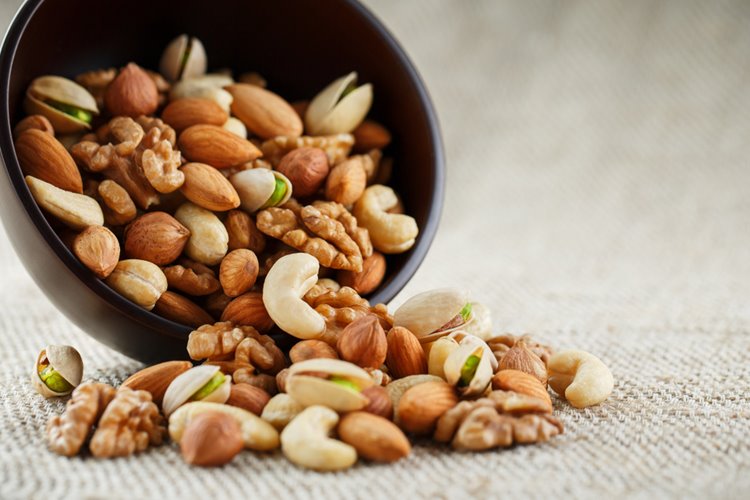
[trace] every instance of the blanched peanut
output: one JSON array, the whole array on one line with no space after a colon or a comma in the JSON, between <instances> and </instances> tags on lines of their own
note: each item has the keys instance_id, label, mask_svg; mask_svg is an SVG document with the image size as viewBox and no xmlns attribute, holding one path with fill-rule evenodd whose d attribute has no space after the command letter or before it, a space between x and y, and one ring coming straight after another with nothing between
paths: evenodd
<instances>
[{"instance_id":1,"label":"blanched peanut","mask_svg":"<svg viewBox=\"0 0 750 500\"><path fill-rule=\"evenodd\" d=\"M108 285L125 297L148 310L152 310L155 304L168 287L167 279L161 269L153 263L144 260L134 259L121 260L106 280Z\"/></svg>"},{"instance_id":2,"label":"blanched peanut","mask_svg":"<svg viewBox=\"0 0 750 500\"><path fill-rule=\"evenodd\" d=\"M597 357L587 352L580 350L566 350L553 355L548 362L549 385L559 395L565 397L573 407L583 408L601 403L608 398L613 389L614 383L612 374L608 367Z\"/></svg>"}]
</instances>

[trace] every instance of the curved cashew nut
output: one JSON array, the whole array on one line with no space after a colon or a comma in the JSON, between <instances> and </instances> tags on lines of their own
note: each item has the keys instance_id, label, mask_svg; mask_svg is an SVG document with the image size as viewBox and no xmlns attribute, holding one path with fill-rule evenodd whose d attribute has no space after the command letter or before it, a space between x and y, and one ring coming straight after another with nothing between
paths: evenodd
<instances>
[{"instance_id":1,"label":"curved cashew nut","mask_svg":"<svg viewBox=\"0 0 750 500\"><path fill-rule=\"evenodd\" d=\"M366 189L354 207L353 212L359 224L368 230L373 245L378 251L388 254L402 253L412 247L419 232L415 219L407 215L387 213L387 211L397 206L399 201L394 191L389 187L381 185L372 185Z\"/></svg>"},{"instance_id":2,"label":"curved cashew nut","mask_svg":"<svg viewBox=\"0 0 750 500\"><path fill-rule=\"evenodd\" d=\"M335 427L339 420L338 414L329 408L321 406L310 406L303 411L288 424L281 433L281 443L282 451L289 460L300 466L316 470L330 471L347 469L357 461L357 451L351 446L343 442L328 437L328 433Z\"/></svg>"},{"instance_id":3,"label":"curved cashew nut","mask_svg":"<svg viewBox=\"0 0 750 500\"><path fill-rule=\"evenodd\" d=\"M240 426L245 448L259 451L270 451L279 447L279 435L277 430L269 423L250 412L241 408L213 402L190 402L180 407L169 416L169 435L174 442L179 443L190 420L202 413L209 412L217 412L225 414L235 419Z\"/></svg>"},{"instance_id":4,"label":"curved cashew nut","mask_svg":"<svg viewBox=\"0 0 750 500\"><path fill-rule=\"evenodd\" d=\"M549 384L555 392L564 397L576 408L583 408L601 403L608 398L614 388L614 382L612 374L608 367L597 357L587 352L580 350L567 350L555 354L550 358L548 364Z\"/></svg>"},{"instance_id":5,"label":"curved cashew nut","mask_svg":"<svg viewBox=\"0 0 750 500\"><path fill-rule=\"evenodd\" d=\"M263 289L263 301L268 313L275 323L284 331L300 339L312 339L319 338L325 332L326 326L323 316L301 299L317 282L319 265L318 260L314 257L305 253L295 253L283 257L277 261L269 271L266 277Z\"/></svg>"}]
</instances>

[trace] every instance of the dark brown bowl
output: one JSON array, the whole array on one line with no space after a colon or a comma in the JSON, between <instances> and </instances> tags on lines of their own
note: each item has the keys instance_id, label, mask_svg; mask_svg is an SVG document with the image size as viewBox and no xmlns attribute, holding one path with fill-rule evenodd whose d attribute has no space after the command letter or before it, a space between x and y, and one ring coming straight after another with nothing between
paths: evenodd
<instances>
[{"instance_id":1,"label":"dark brown bowl","mask_svg":"<svg viewBox=\"0 0 750 500\"><path fill-rule=\"evenodd\" d=\"M420 76L394 38L372 14L354 0L329 0L322 2L295 0L215 0L208 2L133 0L124 3L95 0L29 0L23 5L8 30L0 56L2 119L0 123L0 155L7 175L0 175L1 217L13 247L36 282L60 311L88 334L128 356L147 362L185 357L186 340L191 329L144 310L112 290L79 263L52 228L27 189L13 146L12 127L22 116L23 95L32 78L49 73L70 77L87 70L123 65L132 60L147 68L156 68L163 48L176 34L189 33L200 38L206 47L210 68L232 68L237 73L256 70L268 79L270 88L291 100L311 97L333 79L355 69L363 82L373 82L375 94L372 116L390 128L395 139L388 152L396 158L392 184L404 199L407 213L415 217L421 230L416 244L408 253L388 258L389 272L382 286L368 298L374 303L390 301L417 271L432 241L440 218L444 186L444 160L437 118Z\"/></svg>"}]
</instances>

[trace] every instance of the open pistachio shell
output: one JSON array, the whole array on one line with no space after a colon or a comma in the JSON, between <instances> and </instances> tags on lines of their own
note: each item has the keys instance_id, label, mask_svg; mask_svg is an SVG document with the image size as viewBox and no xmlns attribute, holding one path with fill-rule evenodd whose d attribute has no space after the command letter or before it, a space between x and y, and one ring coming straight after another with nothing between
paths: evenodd
<instances>
[{"instance_id":1,"label":"open pistachio shell","mask_svg":"<svg viewBox=\"0 0 750 500\"><path fill-rule=\"evenodd\" d=\"M469 323L464 325L463 329L468 333L473 335L483 340L487 340L492 337L492 327L491 312L484 304L477 302L471 302L473 319Z\"/></svg>"},{"instance_id":2,"label":"open pistachio shell","mask_svg":"<svg viewBox=\"0 0 750 500\"><path fill-rule=\"evenodd\" d=\"M271 206L277 206L282 204L289 200L292 195L292 185L288 178L279 172L261 168L256 168L242 171L232 175L229 179L239 196L241 201L241 205L243 209L251 213L271 205L267 204L269 200L274 192L277 178L285 183L286 189L284 196L277 202Z\"/></svg>"},{"instance_id":3,"label":"open pistachio shell","mask_svg":"<svg viewBox=\"0 0 750 500\"><path fill-rule=\"evenodd\" d=\"M307 375L312 374L326 375L350 381L362 389L372 386L374 383L368 373L361 368L347 361L328 359L313 359L293 364L289 371L286 383L286 391L295 401L304 406L320 405L325 406L337 411L354 411L364 408L369 402L368 398L362 394L342 385L319 376Z\"/></svg>"},{"instance_id":4,"label":"open pistachio shell","mask_svg":"<svg viewBox=\"0 0 750 500\"><path fill-rule=\"evenodd\" d=\"M163 76L171 81L199 76L206 72L207 62L207 57L203 45L199 39L183 34L173 39L163 52L160 62L160 71Z\"/></svg>"},{"instance_id":5,"label":"open pistachio shell","mask_svg":"<svg viewBox=\"0 0 750 500\"><path fill-rule=\"evenodd\" d=\"M458 348L459 344L455 339L449 336L446 336L439 339L429 345L428 364L428 373L445 379L444 364L450 354Z\"/></svg>"},{"instance_id":6,"label":"open pistachio shell","mask_svg":"<svg viewBox=\"0 0 750 500\"><path fill-rule=\"evenodd\" d=\"M493 370L491 360L494 356L488 346L479 338L468 335L459 343L458 348L451 352L444 364L444 370L446 381L452 385L459 385L463 374L463 370L470 357L474 356L478 357L479 361L469 382L458 389L463 396L478 396L484 393L491 381L493 374Z\"/></svg>"},{"instance_id":7,"label":"open pistachio shell","mask_svg":"<svg viewBox=\"0 0 750 500\"><path fill-rule=\"evenodd\" d=\"M81 357L77 350L71 346L59 345L51 345L44 348L38 355L31 377L32 384L38 392L46 398L64 396L71 393L74 388L80 384L83 374L83 362ZM58 392L49 387L42 379L40 375L40 365L44 363L49 365L70 386L69 390Z\"/></svg>"},{"instance_id":8,"label":"open pistachio shell","mask_svg":"<svg viewBox=\"0 0 750 500\"><path fill-rule=\"evenodd\" d=\"M90 124L47 104L47 102L52 101L83 110L95 115L100 114L95 99L87 90L72 80L57 76L42 76L33 80L27 90L24 106L26 113L30 115L40 114L48 118L56 133L67 134L92 129Z\"/></svg>"},{"instance_id":9,"label":"open pistachio shell","mask_svg":"<svg viewBox=\"0 0 750 500\"><path fill-rule=\"evenodd\" d=\"M212 365L202 365L193 368L181 374L173 380L165 392L162 405L162 409L165 416L169 416L173 412L182 405L188 402L193 395L212 379L215 374L219 372L220 367ZM221 386L216 389L207 396L200 401L210 402L223 403L229 398L231 386L231 375L225 375L225 379Z\"/></svg>"},{"instance_id":10,"label":"open pistachio shell","mask_svg":"<svg viewBox=\"0 0 750 500\"><path fill-rule=\"evenodd\" d=\"M305 126L310 135L320 135L348 133L355 129L364 119L372 105L372 84L366 84L346 93L348 89L356 85L357 75L355 71L332 82L312 100L305 114Z\"/></svg>"},{"instance_id":11,"label":"open pistachio shell","mask_svg":"<svg viewBox=\"0 0 750 500\"><path fill-rule=\"evenodd\" d=\"M453 324L450 328L442 328L453 321L469 301L469 295L466 291L454 288L444 288L424 292L414 296L397 309L394 315L394 326L402 326L409 330L423 343L431 342L464 326L468 323Z\"/></svg>"}]
</instances>

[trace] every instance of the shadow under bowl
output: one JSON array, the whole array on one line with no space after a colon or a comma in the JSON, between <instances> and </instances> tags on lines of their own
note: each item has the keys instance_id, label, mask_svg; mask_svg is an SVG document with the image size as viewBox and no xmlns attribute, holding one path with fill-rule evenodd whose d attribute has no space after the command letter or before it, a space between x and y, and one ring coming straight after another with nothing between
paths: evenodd
<instances>
[{"instance_id":1,"label":"shadow under bowl","mask_svg":"<svg viewBox=\"0 0 750 500\"><path fill-rule=\"evenodd\" d=\"M215 0L208 2L133 0L126 3L92 0L28 0L19 11L6 34L0 57L0 84L2 111L0 122L0 157L7 175L0 175L1 216L11 243L33 279L58 309L89 335L128 356L148 363L186 357L185 344L191 328L171 321L143 309L116 293L84 267L58 237L26 186L13 145L12 127L23 116L22 103L27 86L37 76L52 74L70 77L92 69L123 66L131 60L146 68L156 68L164 46L180 32L200 37L207 51L210 69L231 68L236 73L255 70L266 78L271 89L291 101L309 98L335 78L356 69L362 82L371 82L376 92L371 117L388 126L395 140L387 152L396 160L391 184L403 199L406 211L417 220L421 232L414 247L407 253L388 257L388 272L382 286L367 298L374 303L391 301L417 270L434 238L441 212L444 186L444 158L436 115L421 79L398 43L376 18L357 2L349 0L305 1Z\"/></svg>"}]
</instances>

